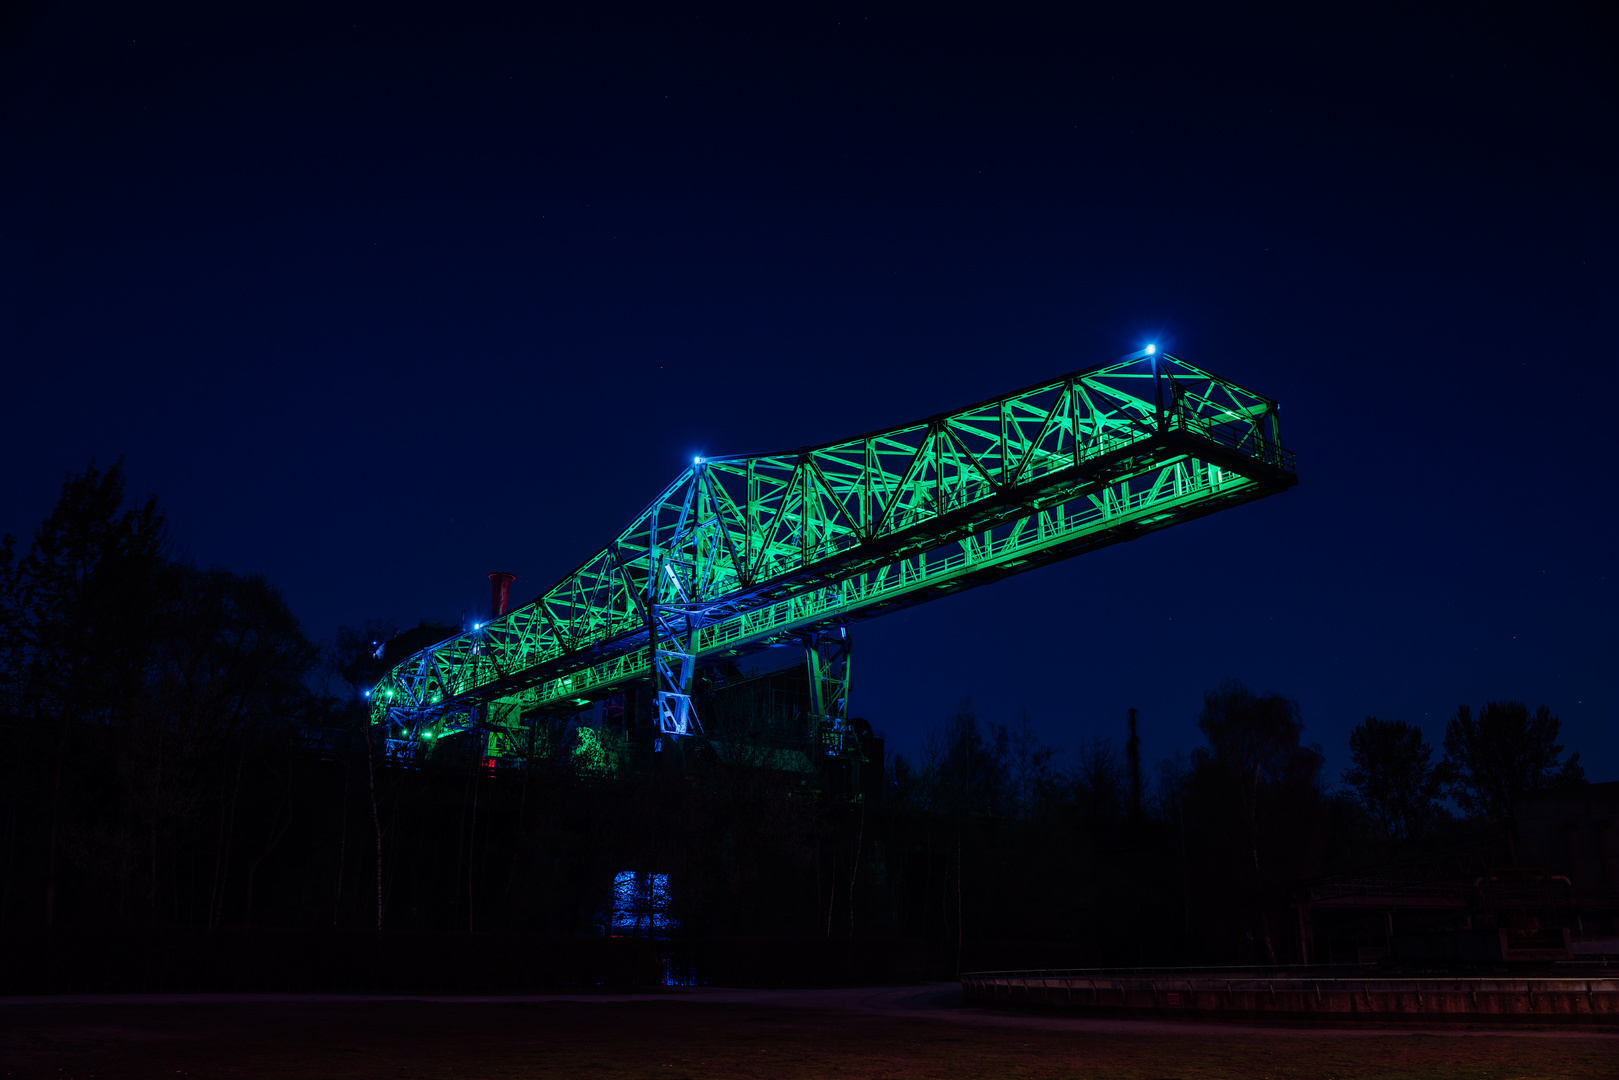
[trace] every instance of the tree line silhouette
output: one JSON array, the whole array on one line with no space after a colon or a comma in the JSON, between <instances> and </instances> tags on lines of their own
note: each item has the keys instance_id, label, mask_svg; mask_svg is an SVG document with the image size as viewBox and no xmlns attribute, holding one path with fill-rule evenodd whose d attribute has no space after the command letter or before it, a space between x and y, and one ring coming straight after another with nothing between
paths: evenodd
<instances>
[{"instance_id":1,"label":"tree line silhouette","mask_svg":"<svg viewBox=\"0 0 1619 1080\"><path fill-rule=\"evenodd\" d=\"M1289 920L1290 888L1300 880L1499 830L1523 793L1585 782L1576 753L1564 759L1556 716L1512 701L1460 707L1448 723L1439 762L1417 726L1369 717L1350 736L1350 766L1333 785L1320 747L1306 744L1298 703L1230 680L1206 692L1197 723L1205 744L1143 772L1133 714L1125 747L1096 738L1067 761L1037 739L1025 717L1010 726L984 721L967 701L925 738L920 754L890 756L880 790L860 795L813 776L694 752L665 767L609 769L576 730L563 750L493 770L479 748L444 746L429 760L401 763L379 745L360 695L393 628L377 622L340 630L324 647L308 639L276 587L260 577L173 559L157 500L126 506L123 469L92 466L71 478L25 552L7 536L0 563L0 927L273 927L317 931L463 932L577 938L610 934L616 882L625 871L668 875L665 932L679 939L910 939L925 942L940 965L1286 962L1297 957Z\"/></svg>"}]
</instances>

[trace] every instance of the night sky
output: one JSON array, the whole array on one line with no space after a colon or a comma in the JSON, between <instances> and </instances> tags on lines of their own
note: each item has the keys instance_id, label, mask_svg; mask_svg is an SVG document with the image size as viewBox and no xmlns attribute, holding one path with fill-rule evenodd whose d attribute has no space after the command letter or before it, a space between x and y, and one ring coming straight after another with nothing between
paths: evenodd
<instances>
[{"instance_id":1,"label":"night sky","mask_svg":"<svg viewBox=\"0 0 1619 1080\"><path fill-rule=\"evenodd\" d=\"M1551 706L1594 781L1619 778L1614 429L1619 35L1600 4L1305 6L1117 5L1130 11L760 4L769 19L710 6L442 6L65 2L20 8L0 44L0 357L4 402L0 530L28 538L68 473L124 456L134 494L158 494L181 556L270 577L316 639L371 617L452 622L488 603L487 571L510 569L526 602L596 551L696 455L781 450L899 424L1132 352L1151 342L1282 402L1283 441L1298 453L1300 486L1281 495L857 627L855 708L908 753L969 694L984 718L1011 722L1020 710L1069 760L1093 736L1122 740L1126 707L1138 706L1149 760L1194 747L1202 691L1228 676L1296 697L1333 780L1347 766L1346 733L1367 714L1419 722L1436 746L1456 705L1506 697Z\"/></svg>"}]
</instances>

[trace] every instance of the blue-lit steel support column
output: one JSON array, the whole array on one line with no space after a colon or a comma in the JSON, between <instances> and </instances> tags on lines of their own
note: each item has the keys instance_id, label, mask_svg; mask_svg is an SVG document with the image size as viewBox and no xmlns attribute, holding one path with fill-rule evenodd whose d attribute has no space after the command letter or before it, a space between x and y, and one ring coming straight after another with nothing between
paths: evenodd
<instances>
[{"instance_id":1,"label":"blue-lit steel support column","mask_svg":"<svg viewBox=\"0 0 1619 1080\"><path fill-rule=\"evenodd\" d=\"M651 633L654 659L656 688L656 703L660 734L678 737L702 733L691 698L696 658L691 646L692 626L689 614L675 607L655 603L653 609Z\"/></svg>"},{"instance_id":2,"label":"blue-lit steel support column","mask_svg":"<svg viewBox=\"0 0 1619 1080\"><path fill-rule=\"evenodd\" d=\"M844 751L848 733L852 640L849 626L845 624L831 628L802 634L805 651L812 710L817 736L825 753L838 754Z\"/></svg>"}]
</instances>

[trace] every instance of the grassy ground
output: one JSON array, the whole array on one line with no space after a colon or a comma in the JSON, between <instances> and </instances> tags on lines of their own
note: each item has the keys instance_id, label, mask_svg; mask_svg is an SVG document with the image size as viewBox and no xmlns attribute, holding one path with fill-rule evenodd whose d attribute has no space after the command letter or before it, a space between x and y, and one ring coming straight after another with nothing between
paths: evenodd
<instances>
[{"instance_id":1,"label":"grassy ground","mask_svg":"<svg viewBox=\"0 0 1619 1080\"><path fill-rule=\"evenodd\" d=\"M1119 1078L1125 1080L1216 1078L1611 1078L1619 1076L1619 1039L1588 1034L1551 1035L1261 1032L1208 1028L1100 1032L769 1006L648 1000L627 1002L463 1003L425 1002L254 1002L0 1005L0 1076L69 1078L304 1077L361 1078L499 1078L572 1077L731 1080L735 1078Z\"/></svg>"}]
</instances>

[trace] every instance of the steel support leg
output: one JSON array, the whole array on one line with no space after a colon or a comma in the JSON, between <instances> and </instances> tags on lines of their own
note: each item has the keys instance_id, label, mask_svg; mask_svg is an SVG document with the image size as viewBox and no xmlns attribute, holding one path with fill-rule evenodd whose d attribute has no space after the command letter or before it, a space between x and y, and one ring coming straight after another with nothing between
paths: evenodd
<instances>
[{"instance_id":1,"label":"steel support leg","mask_svg":"<svg viewBox=\"0 0 1619 1080\"><path fill-rule=\"evenodd\" d=\"M845 624L825 630L815 631L802 635L805 652L813 718L816 728L815 736L824 753L831 755L842 754L849 738L848 732L852 638L849 626Z\"/></svg>"},{"instance_id":2,"label":"steel support leg","mask_svg":"<svg viewBox=\"0 0 1619 1080\"><path fill-rule=\"evenodd\" d=\"M654 604L652 630L654 662L656 670L656 704L660 734L678 737L702 733L691 698L691 693L695 672L695 657L690 647L692 632L690 617L684 612Z\"/></svg>"}]
</instances>

